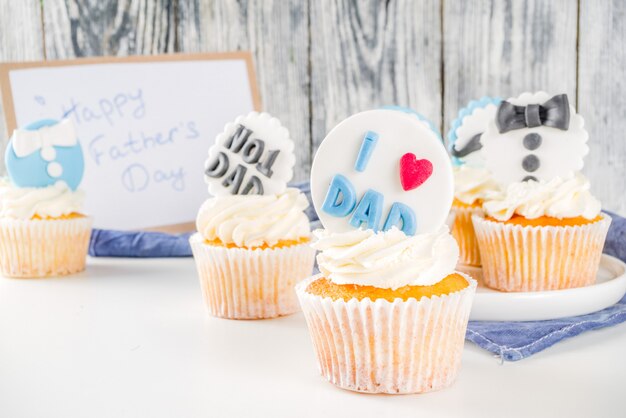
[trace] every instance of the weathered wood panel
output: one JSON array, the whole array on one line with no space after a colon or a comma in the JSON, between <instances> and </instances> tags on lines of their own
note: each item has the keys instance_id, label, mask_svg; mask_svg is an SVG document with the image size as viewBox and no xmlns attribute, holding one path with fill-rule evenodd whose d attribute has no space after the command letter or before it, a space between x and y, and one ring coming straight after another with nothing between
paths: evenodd
<instances>
[{"instance_id":1,"label":"weathered wood panel","mask_svg":"<svg viewBox=\"0 0 626 418\"><path fill-rule=\"evenodd\" d=\"M395 104L414 108L438 125L441 121L441 55L440 0L417 1L403 0L382 1L314 0L311 4L311 33L312 139L315 150L328 130L350 114L384 105Z\"/></svg>"},{"instance_id":2,"label":"weathered wood panel","mask_svg":"<svg viewBox=\"0 0 626 418\"><path fill-rule=\"evenodd\" d=\"M524 0L516 1L482 0L391 0L384 2L376 0L270 0L105 0L0 0L0 61L67 58L97 55L119 55L251 49L254 55L264 108L285 121L297 143L296 180L307 179L312 154L329 128L351 113L391 103L413 107L446 129L461 105L485 94L507 97L523 91L542 89L551 92L565 92L574 97L590 131L590 151L585 170L605 207L626 213L626 200L621 196L626 186L626 144L621 137L626 128L625 72L626 64L626 5L621 1ZM0 119L0 134L4 134L4 122Z\"/></svg>"},{"instance_id":3,"label":"weathered wood panel","mask_svg":"<svg viewBox=\"0 0 626 418\"><path fill-rule=\"evenodd\" d=\"M111 55L118 56L141 54L156 54L174 51L175 32L174 3L167 0L140 0L136 1L126 0L113 1L77 0L44 0L43 11L46 55L48 59L58 59L89 56Z\"/></svg>"},{"instance_id":4,"label":"weathered wood panel","mask_svg":"<svg viewBox=\"0 0 626 418\"><path fill-rule=\"evenodd\" d=\"M40 60L44 58L43 37L41 22L41 9L39 0L18 1L6 0L0 0L0 62ZM1 103L0 101L0 146L3 151L8 138ZM0 173L4 173L4 158L0 158Z\"/></svg>"},{"instance_id":5,"label":"weathered wood panel","mask_svg":"<svg viewBox=\"0 0 626 418\"><path fill-rule=\"evenodd\" d=\"M591 180L593 192L600 198L606 208L626 214L626 199L624 195L626 188L626 142L624 138L626 125L626 2L619 0L604 1L582 0L580 10L578 107L585 120L590 136L590 154L586 157L585 171Z\"/></svg>"},{"instance_id":6,"label":"weathered wood panel","mask_svg":"<svg viewBox=\"0 0 626 418\"><path fill-rule=\"evenodd\" d=\"M478 0L464 1L444 1L443 31L444 49L444 121L447 130L461 107L465 106L469 101L487 95L506 98L528 91L544 90L554 94L566 92L573 101L576 96L577 36L577 2L569 0L523 0L518 1Z\"/></svg>"},{"instance_id":7,"label":"weathered wood panel","mask_svg":"<svg viewBox=\"0 0 626 418\"><path fill-rule=\"evenodd\" d=\"M259 87L264 110L279 118L289 130L296 144L295 150L297 161L294 173L294 180L304 180L308 178L311 160L309 98L310 81L308 68L309 56L308 9L307 2L298 0L252 0L248 1L216 0L197 0L193 1L181 1L178 6L178 24L177 37L179 50L184 52L249 50L253 52Z\"/></svg>"}]
</instances>

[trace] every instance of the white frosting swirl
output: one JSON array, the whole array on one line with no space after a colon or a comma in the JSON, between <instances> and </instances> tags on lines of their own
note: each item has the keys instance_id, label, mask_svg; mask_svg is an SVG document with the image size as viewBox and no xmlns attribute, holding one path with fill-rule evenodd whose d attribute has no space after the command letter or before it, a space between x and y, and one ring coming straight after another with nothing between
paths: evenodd
<instances>
[{"instance_id":1,"label":"white frosting swirl","mask_svg":"<svg viewBox=\"0 0 626 418\"><path fill-rule=\"evenodd\" d=\"M320 252L317 257L320 271L331 281L337 284L348 284L367 285L383 288L395 289L409 285L430 285L435 284L454 272L459 256L458 245L449 232L448 227L444 225L437 232L408 236L396 228L383 232L376 232L360 229L342 233L333 233L323 230L314 231L317 240L312 246Z\"/></svg>"},{"instance_id":2,"label":"white frosting swirl","mask_svg":"<svg viewBox=\"0 0 626 418\"><path fill-rule=\"evenodd\" d=\"M309 206L306 196L296 189L290 188L283 193L276 195L241 195L219 196L208 199L200 208L196 222L197 230L208 241L218 240L226 244L234 244L240 247L257 247L266 244L271 246L277 244L281 240L297 240L310 236L310 230L308 218L303 211Z\"/></svg>"},{"instance_id":3,"label":"white frosting swirl","mask_svg":"<svg viewBox=\"0 0 626 418\"><path fill-rule=\"evenodd\" d=\"M0 182L0 217L5 217L17 219L32 219L35 215L44 218L55 218L74 213L81 213L84 199L84 194L81 190L74 191L69 188L65 182L60 181L51 186L39 188L21 188L13 186L5 179Z\"/></svg>"},{"instance_id":4,"label":"white frosting swirl","mask_svg":"<svg viewBox=\"0 0 626 418\"><path fill-rule=\"evenodd\" d=\"M465 165L460 167L455 167L454 172L455 198L461 202L468 205L472 205L478 200L485 200L491 197L499 191L498 184L493 180L490 172L483 168L476 168Z\"/></svg>"},{"instance_id":5,"label":"white frosting swirl","mask_svg":"<svg viewBox=\"0 0 626 418\"><path fill-rule=\"evenodd\" d=\"M498 220L503 221L509 220L515 213L529 219L534 219L542 216L546 216L560 219L577 217L581 216L591 220L598 216L601 210L601 204L590 192L590 182L581 174L576 175L565 179L558 177L548 181L534 181L518 182L510 184L505 191L495 198L484 203L483 207L488 215Z\"/></svg>"}]
</instances>

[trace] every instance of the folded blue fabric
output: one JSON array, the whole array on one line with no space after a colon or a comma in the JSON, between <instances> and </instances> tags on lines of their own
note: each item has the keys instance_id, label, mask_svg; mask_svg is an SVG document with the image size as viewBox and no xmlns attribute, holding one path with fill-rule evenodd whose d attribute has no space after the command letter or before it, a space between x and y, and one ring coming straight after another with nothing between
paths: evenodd
<instances>
[{"instance_id":1,"label":"folded blue fabric","mask_svg":"<svg viewBox=\"0 0 626 418\"><path fill-rule=\"evenodd\" d=\"M587 331L615 325L626 321L626 296L616 304L604 310L585 315L553 320L516 322L470 321L466 335L466 339L495 354L505 361L517 361L528 357L553 345L558 342L575 336ZM606 211L613 218L604 249L605 253L626 261L626 219L616 214Z\"/></svg>"},{"instance_id":2,"label":"folded blue fabric","mask_svg":"<svg viewBox=\"0 0 626 418\"><path fill-rule=\"evenodd\" d=\"M481 347L499 356L503 361L517 361L528 357L551 346L560 341L590 330L607 327L626 321L626 296L618 304L601 311L586 315L555 320L519 322L469 321L466 338ZM175 235L153 232L137 232L102 230L93 230L89 252L91 256L113 257L187 257L192 255L189 243L190 233ZM613 219L604 249L605 253L626 261L626 220L618 215L608 212ZM313 227L319 227L319 220L311 204L307 212ZM304 192L310 200L310 188L308 182L294 185Z\"/></svg>"}]
</instances>

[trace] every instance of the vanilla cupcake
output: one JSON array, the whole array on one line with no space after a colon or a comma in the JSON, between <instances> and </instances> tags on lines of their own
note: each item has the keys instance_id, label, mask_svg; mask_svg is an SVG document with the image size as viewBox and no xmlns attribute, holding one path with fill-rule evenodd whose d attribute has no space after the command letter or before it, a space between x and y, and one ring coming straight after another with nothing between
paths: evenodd
<instances>
[{"instance_id":1,"label":"vanilla cupcake","mask_svg":"<svg viewBox=\"0 0 626 418\"><path fill-rule=\"evenodd\" d=\"M296 312L299 307L293 286L310 275L313 267L315 252L308 244L310 240L309 220L304 212L309 205L306 196L297 190L285 188L291 176L294 163L293 145L288 132L277 119L267 114L253 112L227 124L210 149L205 168L205 178L214 197L208 199L199 210L196 223L198 232L189 239L198 271L203 296L210 313L218 317L236 319L250 319L271 318Z\"/></svg>"},{"instance_id":2,"label":"vanilla cupcake","mask_svg":"<svg viewBox=\"0 0 626 418\"><path fill-rule=\"evenodd\" d=\"M294 289L295 284L312 273L315 251L309 247L310 235L309 221L304 211L309 205L306 196L295 189L288 189L280 195L246 196L221 196L208 199L199 210L196 223L198 232L191 237L190 242L198 270L203 296L210 313L215 316L227 318L242 319L270 318L294 313L299 309Z\"/></svg>"},{"instance_id":3,"label":"vanilla cupcake","mask_svg":"<svg viewBox=\"0 0 626 418\"><path fill-rule=\"evenodd\" d=\"M455 197L452 206L452 213L454 213L454 223L451 232L458 243L460 248L460 257L459 262L464 265L475 266L481 266L480 253L472 222L472 215L483 215L483 202L498 192L499 187L492 178L490 172L483 168L478 168L465 165L454 168L454 177Z\"/></svg>"},{"instance_id":4,"label":"vanilla cupcake","mask_svg":"<svg viewBox=\"0 0 626 418\"><path fill-rule=\"evenodd\" d=\"M343 121L326 136L315 157L311 172L311 187L313 202L326 231L315 231L314 248L320 251L317 259L321 273L297 285L297 292L310 332L322 376L340 388L369 393L421 393L440 389L450 385L458 373L470 309L477 283L468 276L455 271L459 253L458 246L445 224L453 198L453 183L451 162L439 137L423 120L401 112L383 109L358 113Z\"/></svg>"},{"instance_id":5,"label":"vanilla cupcake","mask_svg":"<svg viewBox=\"0 0 626 418\"><path fill-rule=\"evenodd\" d=\"M485 202L484 207L487 216L474 216L473 220L483 261L483 278L485 285L501 291L530 291L553 290L586 286L594 283L611 218L601 211L601 204L590 192L590 182L580 173L570 178L511 183L500 196Z\"/></svg>"},{"instance_id":6,"label":"vanilla cupcake","mask_svg":"<svg viewBox=\"0 0 626 418\"><path fill-rule=\"evenodd\" d=\"M499 190L498 184L493 180L490 172L484 168L484 159L481 153L482 146L481 137L488 125L494 118L501 99L488 97L484 97L478 100L471 101L468 105L460 110L448 133L449 149L454 165L455 192L452 210L455 219L452 229L452 234L459 244L460 248L460 265L480 266L480 254L475 235L471 218L475 214L482 214L482 202L491 194Z\"/></svg>"},{"instance_id":7,"label":"vanilla cupcake","mask_svg":"<svg viewBox=\"0 0 626 418\"><path fill-rule=\"evenodd\" d=\"M459 370L466 328L476 285L475 281L462 273L454 272L458 258L458 247L445 225L436 233L408 236L396 229L375 233L369 229L340 233L318 232L314 247L319 250L318 261L321 273L299 284L297 290L316 353L321 374L333 384L348 390L372 393L420 393L441 389L453 383Z\"/></svg>"},{"instance_id":8,"label":"vanilla cupcake","mask_svg":"<svg viewBox=\"0 0 626 418\"><path fill-rule=\"evenodd\" d=\"M473 215L473 221L482 260L484 282L487 286L504 291L535 291L564 289L589 285L595 282L604 243L611 219L601 212L600 202L591 194L589 181L579 173L583 166L583 158L589 152L586 143L588 138L583 119L568 102L567 95L550 96L544 92L526 93L501 103L494 119L481 138L486 167L492 172L494 179L503 185L503 191L484 202L485 215Z\"/></svg>"},{"instance_id":9,"label":"vanilla cupcake","mask_svg":"<svg viewBox=\"0 0 626 418\"><path fill-rule=\"evenodd\" d=\"M30 125L25 128L16 130L7 147L5 160L10 179L0 182L0 266L3 275L13 277L45 277L71 274L84 270L93 220L84 213L83 207L84 193L77 188L82 178L84 163L81 149L72 125L67 119L62 121L44 120Z\"/></svg>"}]
</instances>

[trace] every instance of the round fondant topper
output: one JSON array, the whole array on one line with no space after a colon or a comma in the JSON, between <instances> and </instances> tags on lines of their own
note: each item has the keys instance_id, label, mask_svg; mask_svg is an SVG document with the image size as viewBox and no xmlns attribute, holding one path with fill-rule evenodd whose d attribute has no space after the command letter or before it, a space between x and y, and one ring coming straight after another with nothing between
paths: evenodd
<instances>
[{"instance_id":1,"label":"round fondant topper","mask_svg":"<svg viewBox=\"0 0 626 418\"><path fill-rule=\"evenodd\" d=\"M484 159L480 151L482 148L481 136L485 131L490 122L494 120L498 107L502 99L489 97L485 96L478 100L473 100L465 107L460 110L457 117L452 123L452 127L448 133L449 149L454 165L461 165L466 164L473 167L484 167Z\"/></svg>"},{"instance_id":2,"label":"round fondant topper","mask_svg":"<svg viewBox=\"0 0 626 418\"><path fill-rule=\"evenodd\" d=\"M282 193L293 176L293 167L295 163L294 144L290 138L288 130L282 126L279 120L266 113L253 112L245 116L240 116L233 122L226 125L223 132L218 135L214 144L209 150L209 157L205 163L205 179L209 186L209 193L215 196L225 195L274 194Z\"/></svg>"},{"instance_id":3,"label":"round fondant topper","mask_svg":"<svg viewBox=\"0 0 626 418\"><path fill-rule=\"evenodd\" d=\"M8 173L12 183L18 187L27 187L40 188L53 185L59 181L63 181L73 190L77 189L82 179L84 171L84 160L82 150L73 125L67 118L60 121L46 119L35 122L25 127L15 130L10 140L5 153L5 161Z\"/></svg>"},{"instance_id":4,"label":"round fondant topper","mask_svg":"<svg viewBox=\"0 0 626 418\"><path fill-rule=\"evenodd\" d=\"M396 226L409 235L435 231L444 224L452 203L453 195L453 181L451 164L444 146L428 124L413 115L388 109L364 111L348 118L332 129L320 145L313 162L311 172L311 190L314 206L324 227L332 232L344 232L356 228L387 230Z\"/></svg>"},{"instance_id":5,"label":"round fondant topper","mask_svg":"<svg viewBox=\"0 0 626 418\"><path fill-rule=\"evenodd\" d=\"M501 184L530 180L548 180L558 177L568 177L583 167L583 159L589 150L587 144L588 134L584 127L584 120L569 103L566 94L552 96L544 92L524 93L518 97L503 101L499 106L494 119L490 122L481 140L483 148L482 153L485 159L485 167L492 172L493 178Z\"/></svg>"}]
</instances>

